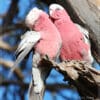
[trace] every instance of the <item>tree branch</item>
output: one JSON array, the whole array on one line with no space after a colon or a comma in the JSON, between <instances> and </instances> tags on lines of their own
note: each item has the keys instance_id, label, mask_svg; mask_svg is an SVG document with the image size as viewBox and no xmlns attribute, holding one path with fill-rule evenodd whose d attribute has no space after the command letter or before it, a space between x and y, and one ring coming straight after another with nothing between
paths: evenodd
<instances>
[{"instance_id":1,"label":"tree branch","mask_svg":"<svg viewBox=\"0 0 100 100\"><path fill-rule=\"evenodd\" d=\"M11 47L8 43L4 42L1 38L0 43L0 48L11 52L15 50L16 50L17 46L13 47Z\"/></svg>"},{"instance_id":2,"label":"tree branch","mask_svg":"<svg viewBox=\"0 0 100 100\"><path fill-rule=\"evenodd\" d=\"M15 63L11 61L7 61L1 58L0 59L0 65L1 65L6 68L11 69L11 68L14 64ZM23 75L20 69L17 67L14 71L18 78L22 81L23 79Z\"/></svg>"},{"instance_id":3,"label":"tree branch","mask_svg":"<svg viewBox=\"0 0 100 100\"><path fill-rule=\"evenodd\" d=\"M56 92L62 89L69 89L67 88L72 89L76 89L70 85L62 84L56 83L54 84L47 84L46 86L46 90L50 91L51 92ZM26 90L28 90L29 86L29 84L27 83L22 82L17 80L18 81L10 80L0 80L0 86L6 86L13 85L17 85L21 87Z\"/></svg>"},{"instance_id":4,"label":"tree branch","mask_svg":"<svg viewBox=\"0 0 100 100\"><path fill-rule=\"evenodd\" d=\"M67 61L61 62L63 63L58 64L55 62L51 60L46 57L42 59L41 62L39 66L44 65L48 67L53 66L53 68L54 68L61 73L62 73L66 81L67 79L70 83L71 84L75 86L79 92L82 98L83 97L91 97L95 99L96 99L100 98L100 92L99 94L100 90L100 71L97 70L92 67L91 65L84 61L78 61L74 60L70 61L69 60Z\"/></svg>"},{"instance_id":5,"label":"tree branch","mask_svg":"<svg viewBox=\"0 0 100 100\"><path fill-rule=\"evenodd\" d=\"M23 30L27 29L24 22L18 22L20 23L13 24L9 26L0 26L0 34L4 34L9 32L9 35L11 31L14 31L18 29L25 29Z\"/></svg>"},{"instance_id":6,"label":"tree branch","mask_svg":"<svg viewBox=\"0 0 100 100\"><path fill-rule=\"evenodd\" d=\"M19 0L12 0L11 4L6 15L3 19L3 26L7 26L13 23L14 16L15 17L18 13L19 9L18 8L18 4Z\"/></svg>"}]
</instances>

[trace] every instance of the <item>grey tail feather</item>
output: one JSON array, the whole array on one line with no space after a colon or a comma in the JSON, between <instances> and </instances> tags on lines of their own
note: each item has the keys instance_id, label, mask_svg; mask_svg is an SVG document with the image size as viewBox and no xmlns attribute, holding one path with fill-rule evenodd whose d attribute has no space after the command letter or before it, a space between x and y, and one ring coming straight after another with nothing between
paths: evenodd
<instances>
[{"instance_id":1,"label":"grey tail feather","mask_svg":"<svg viewBox=\"0 0 100 100\"><path fill-rule=\"evenodd\" d=\"M16 67L18 67L18 65L25 57L29 52L30 52L31 48L32 47L27 48L22 52L20 53L15 62L11 69L9 75L8 73L8 78L10 78L12 74Z\"/></svg>"},{"instance_id":2,"label":"grey tail feather","mask_svg":"<svg viewBox=\"0 0 100 100\"><path fill-rule=\"evenodd\" d=\"M28 96L29 94L28 100L43 100L44 89L46 88L44 88L42 89L41 93L35 93L34 90L34 85L32 84L32 80L29 87Z\"/></svg>"}]
</instances>

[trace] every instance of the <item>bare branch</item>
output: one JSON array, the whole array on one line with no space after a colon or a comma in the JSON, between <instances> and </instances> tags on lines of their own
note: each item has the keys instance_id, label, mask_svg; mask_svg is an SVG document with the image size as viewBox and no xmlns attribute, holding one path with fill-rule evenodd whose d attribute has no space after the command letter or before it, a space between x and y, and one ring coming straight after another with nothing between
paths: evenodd
<instances>
[{"instance_id":1,"label":"bare branch","mask_svg":"<svg viewBox=\"0 0 100 100\"><path fill-rule=\"evenodd\" d=\"M51 92L56 92L61 90L62 89L69 89L67 88L72 89L76 90L75 89L75 88L69 85L56 83L54 84L47 84L46 86L46 90L50 91ZM19 81L9 80L0 80L0 85L3 86L8 86L14 84L12 85L17 85L22 87L22 88L27 90L29 86L29 85L30 84Z\"/></svg>"},{"instance_id":2,"label":"bare branch","mask_svg":"<svg viewBox=\"0 0 100 100\"><path fill-rule=\"evenodd\" d=\"M62 73L65 79L69 80L70 84L74 85L77 89L79 92L82 98L83 97L87 97L85 96L96 98L94 99L98 99L100 96L99 91L100 93L100 71L97 70L92 67L91 65L84 61L78 61L74 60L70 61L69 60L67 61L61 62L63 63L58 64L55 62L51 60L49 60L46 56L45 58L41 60L41 62L39 66L44 65L48 67L53 66L53 68L54 68L61 73Z\"/></svg>"},{"instance_id":3,"label":"bare branch","mask_svg":"<svg viewBox=\"0 0 100 100\"><path fill-rule=\"evenodd\" d=\"M72 86L67 84L60 84L56 83L54 84L46 84L46 90L47 90L54 93L55 92L66 89L71 89L75 90L75 87Z\"/></svg>"},{"instance_id":4,"label":"bare branch","mask_svg":"<svg viewBox=\"0 0 100 100\"><path fill-rule=\"evenodd\" d=\"M18 4L19 0L12 0L11 4L6 15L3 20L3 26L7 26L13 23L14 16L15 17L18 13L19 9L18 8Z\"/></svg>"},{"instance_id":5,"label":"bare branch","mask_svg":"<svg viewBox=\"0 0 100 100\"><path fill-rule=\"evenodd\" d=\"M14 64L14 62L5 60L1 58L0 59L0 65L1 65L6 68L11 69ZM19 79L22 80L23 80L23 75L21 70L17 67L14 71Z\"/></svg>"},{"instance_id":6,"label":"bare branch","mask_svg":"<svg viewBox=\"0 0 100 100\"><path fill-rule=\"evenodd\" d=\"M24 89L28 89L29 84L27 83L22 82L20 81L8 80L0 80L0 85L3 86L8 86L13 84L14 85L18 85L22 87Z\"/></svg>"},{"instance_id":7,"label":"bare branch","mask_svg":"<svg viewBox=\"0 0 100 100\"><path fill-rule=\"evenodd\" d=\"M0 34L3 34L3 35L7 33L10 34L11 31L14 31L18 29L26 29L25 23L23 21L18 23L20 23L12 24L12 25L8 26L5 27L5 26L0 26ZM9 33L8 32L9 32Z\"/></svg>"},{"instance_id":8,"label":"bare branch","mask_svg":"<svg viewBox=\"0 0 100 100\"><path fill-rule=\"evenodd\" d=\"M12 47L7 43L5 42L1 39L0 40L0 48L11 52L12 51L14 51L17 47L18 46Z\"/></svg>"}]
</instances>

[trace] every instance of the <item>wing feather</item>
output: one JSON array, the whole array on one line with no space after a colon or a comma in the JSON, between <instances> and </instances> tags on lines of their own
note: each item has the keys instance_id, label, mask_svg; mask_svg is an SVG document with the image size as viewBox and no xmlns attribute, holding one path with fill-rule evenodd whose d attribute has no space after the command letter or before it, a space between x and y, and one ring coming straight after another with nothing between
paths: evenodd
<instances>
[{"instance_id":1,"label":"wing feather","mask_svg":"<svg viewBox=\"0 0 100 100\"><path fill-rule=\"evenodd\" d=\"M31 50L34 46L41 38L41 36L39 32L32 31L28 31L21 37L21 41L16 51L17 56L18 55L16 60L13 66L14 67L12 67L10 72L12 73L14 70L18 65L25 57Z\"/></svg>"},{"instance_id":2,"label":"wing feather","mask_svg":"<svg viewBox=\"0 0 100 100\"><path fill-rule=\"evenodd\" d=\"M84 28L78 24L75 24L77 28L78 28L81 33L83 33L83 37L86 44L90 45L89 34L88 30Z\"/></svg>"}]
</instances>

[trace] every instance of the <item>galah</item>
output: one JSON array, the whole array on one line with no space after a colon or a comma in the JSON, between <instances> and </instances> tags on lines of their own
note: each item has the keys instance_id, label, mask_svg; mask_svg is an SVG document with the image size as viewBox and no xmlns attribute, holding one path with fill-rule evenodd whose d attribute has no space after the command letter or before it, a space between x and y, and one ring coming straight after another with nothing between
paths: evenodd
<instances>
[{"instance_id":1,"label":"galah","mask_svg":"<svg viewBox=\"0 0 100 100\"><path fill-rule=\"evenodd\" d=\"M49 11L50 17L55 25L59 31L62 39L62 46L60 56L61 60L83 60L89 62L91 65L93 62L93 57L92 57L90 44L88 40L88 32L84 29L82 29L79 25L75 25L72 21L70 17L63 7L61 5L55 4L51 4L49 7Z\"/></svg>"},{"instance_id":2,"label":"galah","mask_svg":"<svg viewBox=\"0 0 100 100\"><path fill-rule=\"evenodd\" d=\"M56 59L59 55L62 42L59 32L55 26L49 18L49 17L46 13L41 10L37 8L33 8L33 9L29 11L28 15L26 17L25 22L27 26L32 30L27 32L22 36L21 40L22 39L16 51L17 55L18 55L15 63L14 66L17 66L19 62L23 60L27 54L31 51L34 51L32 66L32 80L29 87L29 100L33 100L34 97L34 100L42 100L43 96L44 86L45 80L48 74L51 69L52 68L47 68L47 66L41 67L43 68L38 67L39 64L41 59L44 55L46 55L53 60L57 60Z\"/></svg>"}]
</instances>

